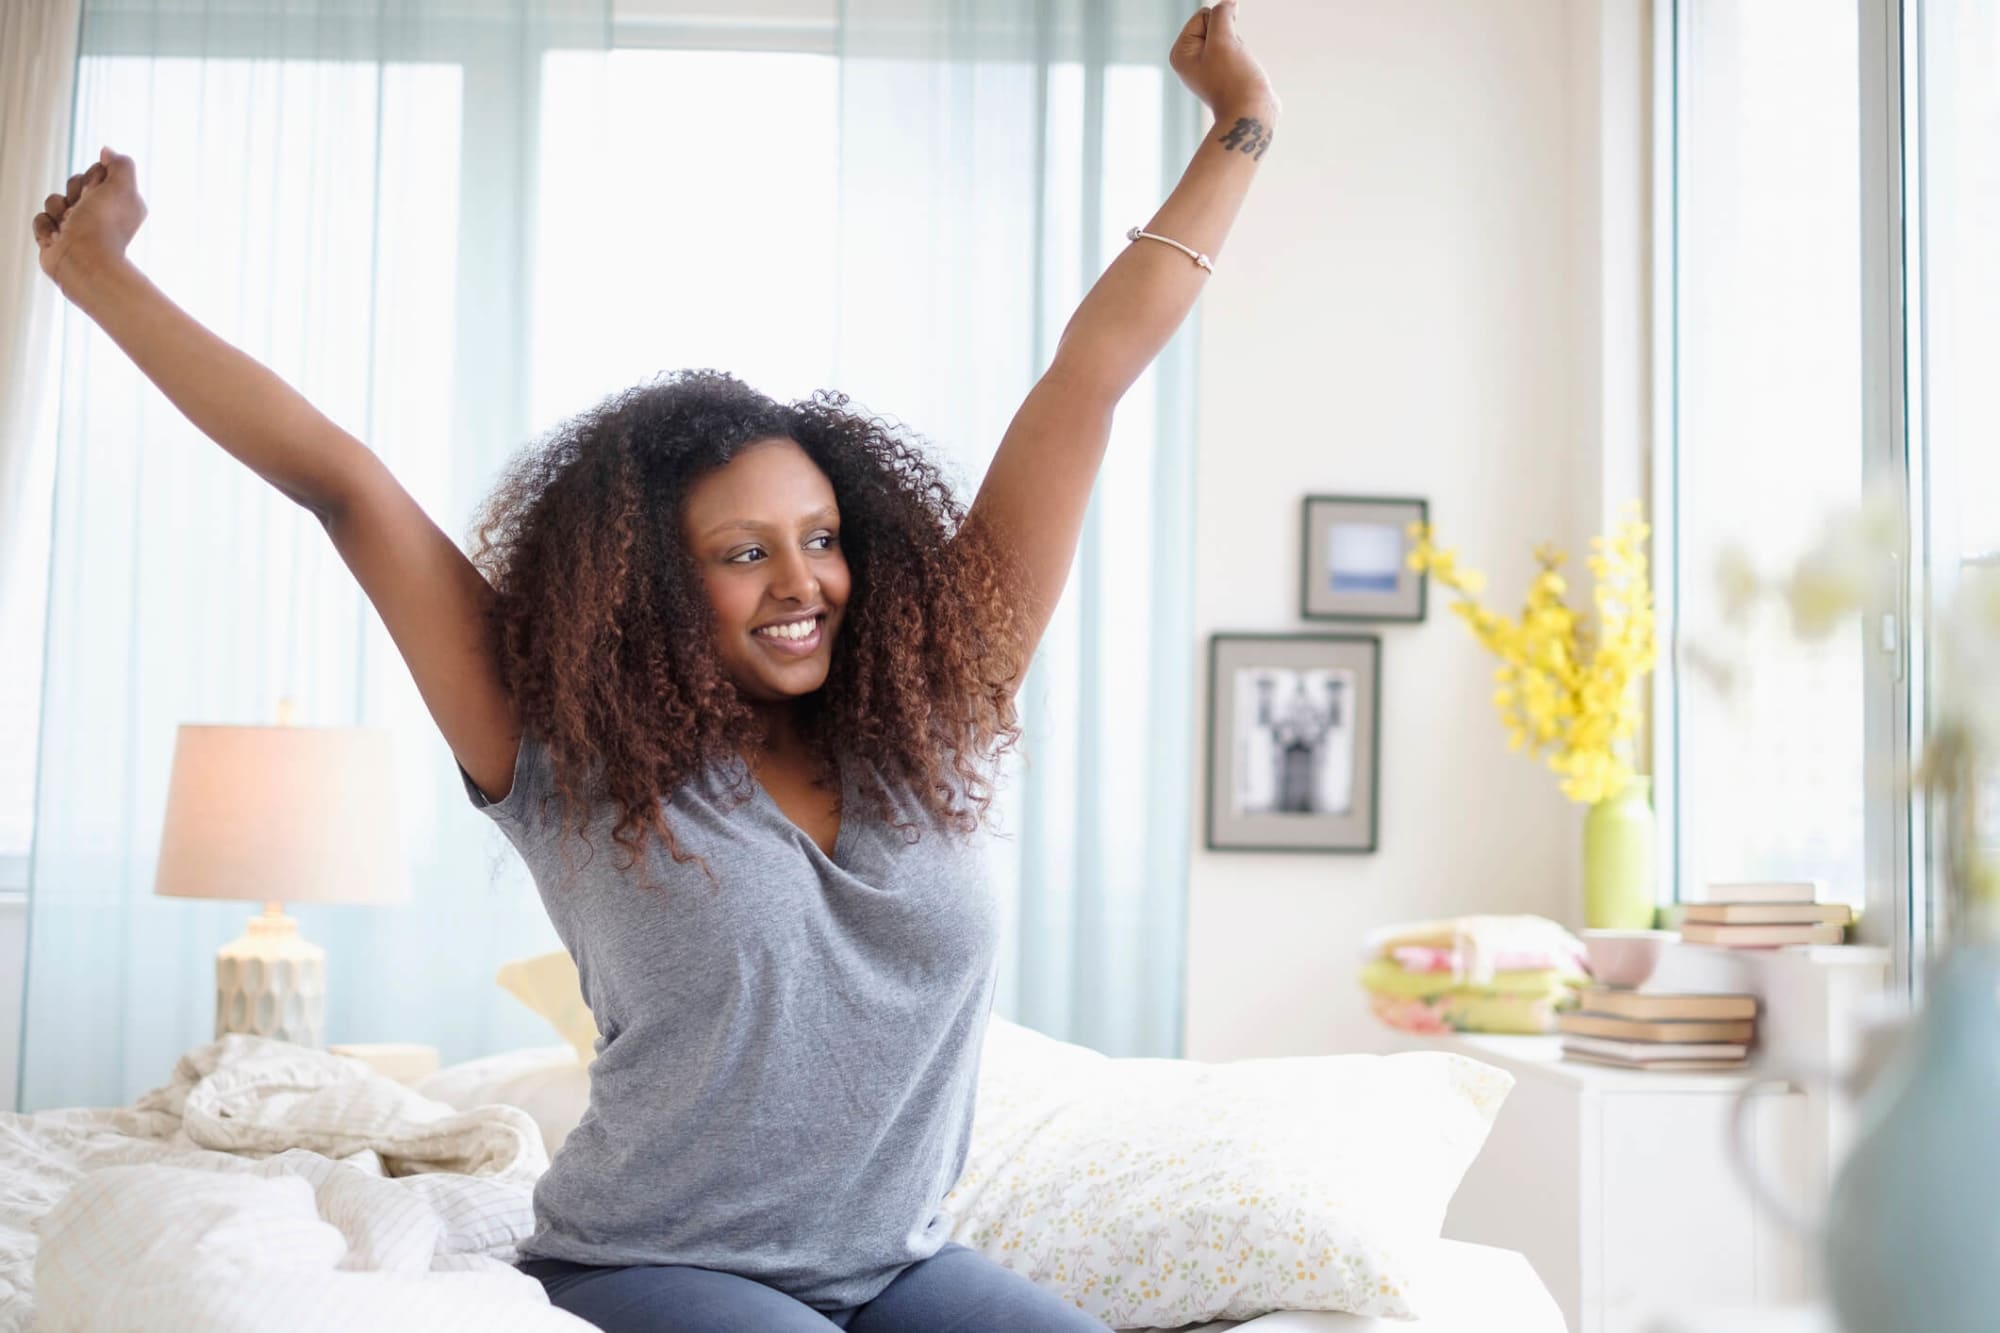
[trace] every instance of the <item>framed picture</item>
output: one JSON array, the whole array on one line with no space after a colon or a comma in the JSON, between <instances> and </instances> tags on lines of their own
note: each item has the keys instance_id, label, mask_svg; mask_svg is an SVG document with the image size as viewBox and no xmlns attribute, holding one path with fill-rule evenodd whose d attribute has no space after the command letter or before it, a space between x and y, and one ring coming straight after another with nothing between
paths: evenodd
<instances>
[{"instance_id":1,"label":"framed picture","mask_svg":"<svg viewBox=\"0 0 2000 1333\"><path fill-rule=\"evenodd\" d=\"M1303 501L1301 617L1313 619L1422 622L1426 614L1427 577L1408 569L1407 557L1414 544L1408 534L1410 524L1427 522L1427 502L1423 499L1309 496Z\"/></svg>"},{"instance_id":2,"label":"framed picture","mask_svg":"<svg viewBox=\"0 0 2000 1333\"><path fill-rule=\"evenodd\" d=\"M1206 846L1212 850L1371 852L1376 850L1380 696L1380 640L1374 636L1216 634L1210 638L1209 735Z\"/></svg>"}]
</instances>

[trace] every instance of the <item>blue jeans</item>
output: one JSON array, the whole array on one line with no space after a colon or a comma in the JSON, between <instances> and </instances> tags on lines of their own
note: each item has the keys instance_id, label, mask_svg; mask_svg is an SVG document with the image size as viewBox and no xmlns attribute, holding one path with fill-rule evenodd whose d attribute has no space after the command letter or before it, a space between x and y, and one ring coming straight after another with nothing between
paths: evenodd
<instances>
[{"instance_id":1,"label":"blue jeans","mask_svg":"<svg viewBox=\"0 0 2000 1333\"><path fill-rule=\"evenodd\" d=\"M707 1269L673 1266L594 1267L555 1260L523 1260L519 1270L541 1281L552 1304L610 1333L825 1333L830 1327L861 1333L1102 1333L1107 1327L1049 1291L957 1244L946 1244L936 1255L908 1266L871 1302L844 1310L819 1311L754 1280Z\"/></svg>"}]
</instances>

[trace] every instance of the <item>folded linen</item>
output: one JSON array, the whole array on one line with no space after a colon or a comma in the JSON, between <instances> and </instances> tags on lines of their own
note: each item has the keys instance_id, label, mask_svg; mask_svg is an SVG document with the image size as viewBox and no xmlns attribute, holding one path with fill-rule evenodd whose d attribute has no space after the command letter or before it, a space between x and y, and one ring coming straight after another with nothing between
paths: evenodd
<instances>
[{"instance_id":1,"label":"folded linen","mask_svg":"<svg viewBox=\"0 0 2000 1333\"><path fill-rule=\"evenodd\" d=\"M1554 968L1499 972L1482 984L1469 983L1445 973L1405 971L1392 960L1379 959L1365 965L1360 972L1360 984L1369 992L1395 997L1430 998L1455 993L1478 994L1516 994L1561 997L1578 982L1570 974Z\"/></svg>"},{"instance_id":2,"label":"folded linen","mask_svg":"<svg viewBox=\"0 0 2000 1333\"><path fill-rule=\"evenodd\" d=\"M1386 1025L1401 1030L1428 1034L1462 1032L1510 1035L1539 1035L1554 1030L1556 1014L1568 1006L1564 999L1554 996L1523 994L1487 994L1455 991L1432 997L1403 997L1371 993L1368 1001L1371 1012Z\"/></svg>"},{"instance_id":3,"label":"folded linen","mask_svg":"<svg viewBox=\"0 0 2000 1333\"><path fill-rule=\"evenodd\" d=\"M1538 916L1485 914L1395 925L1371 933L1366 940L1368 957L1390 958L1409 971L1445 971L1474 985L1488 984L1496 973L1551 968L1582 977L1585 973L1585 948L1579 940L1557 923Z\"/></svg>"},{"instance_id":4,"label":"folded linen","mask_svg":"<svg viewBox=\"0 0 2000 1333\"><path fill-rule=\"evenodd\" d=\"M1368 937L1369 959L1361 969L1360 981L1375 1017L1397 1029L1429 1033L1452 1031L1523 1034L1553 1031L1556 1013L1573 1005L1576 990L1589 981L1582 944L1556 923L1535 916L1470 916L1384 928Z\"/></svg>"}]
</instances>

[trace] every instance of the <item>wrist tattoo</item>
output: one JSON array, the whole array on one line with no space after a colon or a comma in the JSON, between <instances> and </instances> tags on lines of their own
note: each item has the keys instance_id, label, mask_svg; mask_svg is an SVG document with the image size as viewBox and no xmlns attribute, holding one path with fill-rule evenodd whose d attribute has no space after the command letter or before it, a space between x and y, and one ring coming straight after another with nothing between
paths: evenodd
<instances>
[{"instance_id":1,"label":"wrist tattoo","mask_svg":"<svg viewBox=\"0 0 2000 1333\"><path fill-rule=\"evenodd\" d=\"M1239 150L1259 161L1273 141L1273 133L1257 118L1239 117L1228 131L1218 137L1217 142L1226 150Z\"/></svg>"}]
</instances>

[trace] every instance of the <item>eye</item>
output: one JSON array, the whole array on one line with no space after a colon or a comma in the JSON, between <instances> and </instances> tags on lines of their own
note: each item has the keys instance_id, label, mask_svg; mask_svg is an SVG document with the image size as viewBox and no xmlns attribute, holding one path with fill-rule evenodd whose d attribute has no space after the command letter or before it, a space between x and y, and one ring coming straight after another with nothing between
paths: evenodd
<instances>
[{"instance_id":1,"label":"eye","mask_svg":"<svg viewBox=\"0 0 2000 1333\"><path fill-rule=\"evenodd\" d=\"M728 558L728 563L749 563L747 557L754 555L761 557L764 553L763 548L758 546L752 546Z\"/></svg>"},{"instance_id":2,"label":"eye","mask_svg":"<svg viewBox=\"0 0 2000 1333\"><path fill-rule=\"evenodd\" d=\"M829 549L838 542L837 534L828 532L819 534L809 540L808 547L816 543L825 543L817 548L823 550Z\"/></svg>"}]
</instances>

